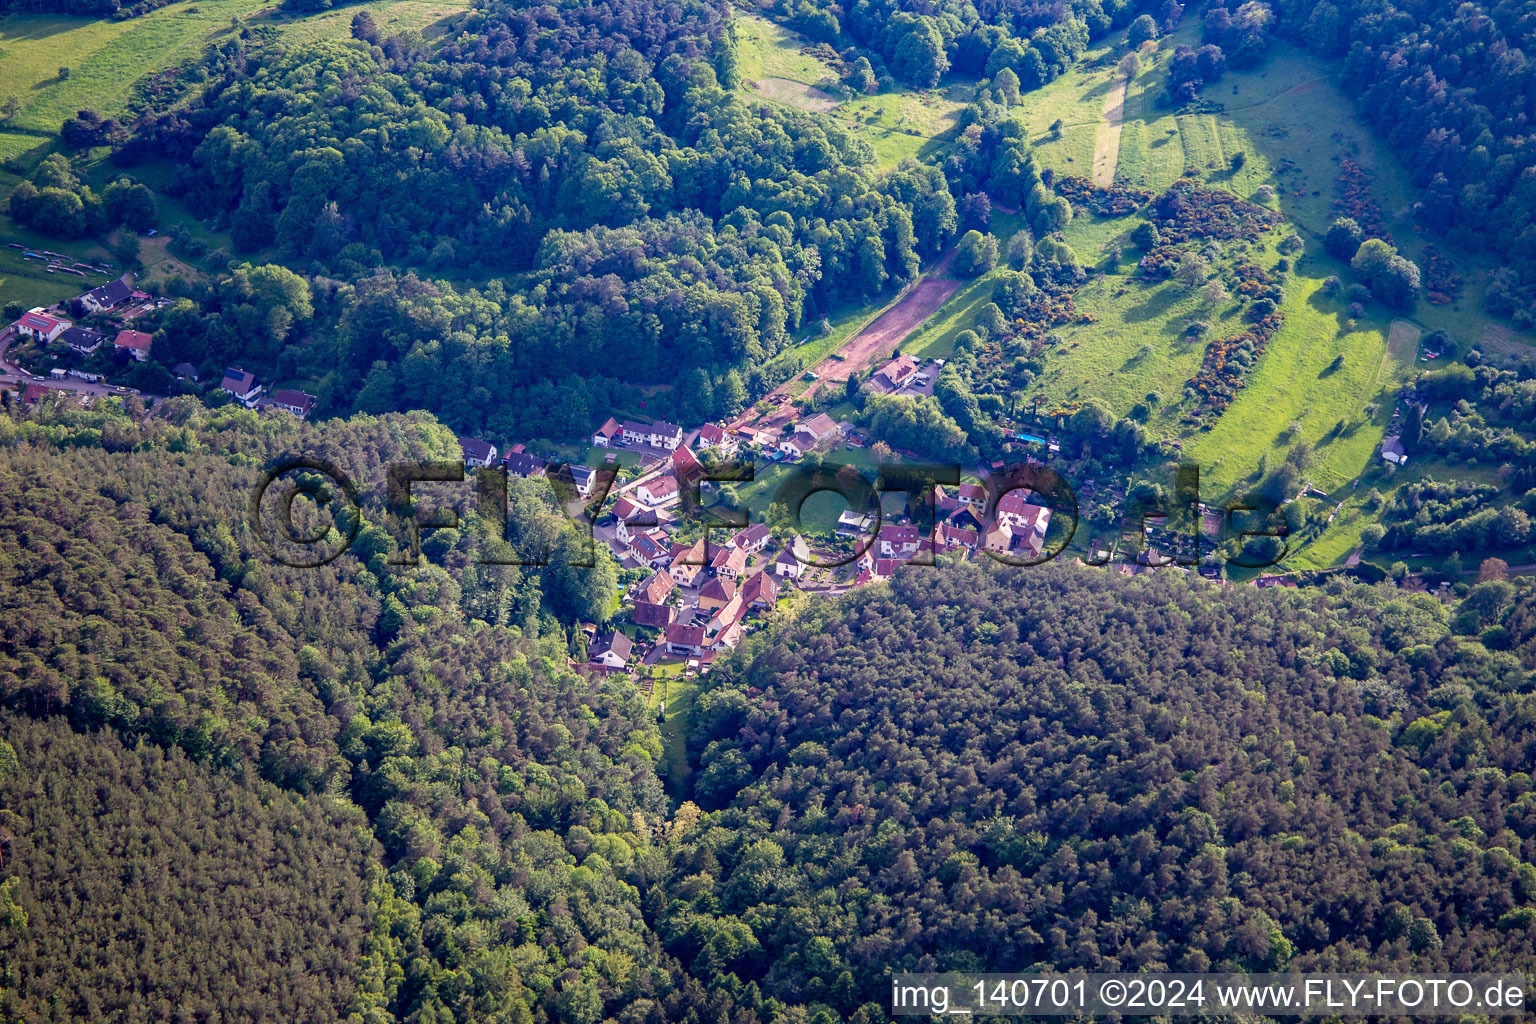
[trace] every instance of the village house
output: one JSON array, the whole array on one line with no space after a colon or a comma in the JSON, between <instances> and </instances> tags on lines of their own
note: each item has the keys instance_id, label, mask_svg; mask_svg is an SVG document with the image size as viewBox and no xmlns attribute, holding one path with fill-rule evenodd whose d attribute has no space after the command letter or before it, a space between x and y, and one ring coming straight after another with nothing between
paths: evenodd
<instances>
[{"instance_id":1,"label":"village house","mask_svg":"<svg viewBox=\"0 0 1536 1024\"><path fill-rule=\"evenodd\" d=\"M635 597L636 602L644 601L654 604L663 604L669 599L675 588L675 581L668 573L657 572L636 592Z\"/></svg>"},{"instance_id":2,"label":"village house","mask_svg":"<svg viewBox=\"0 0 1536 1024\"><path fill-rule=\"evenodd\" d=\"M466 467L481 468L488 468L496 461L497 449L495 445L481 439L469 437L459 437L458 440Z\"/></svg>"},{"instance_id":3,"label":"village house","mask_svg":"<svg viewBox=\"0 0 1536 1024\"><path fill-rule=\"evenodd\" d=\"M591 438L593 445L601 447L610 447L616 438L622 439L623 427L615 418L609 417L593 434Z\"/></svg>"},{"instance_id":4,"label":"village house","mask_svg":"<svg viewBox=\"0 0 1536 1024\"><path fill-rule=\"evenodd\" d=\"M597 477L597 472L590 468L578 465L571 465L569 469L571 476L571 481L577 494L585 498L591 496Z\"/></svg>"},{"instance_id":5,"label":"village house","mask_svg":"<svg viewBox=\"0 0 1536 1024\"><path fill-rule=\"evenodd\" d=\"M46 312L42 307L36 307L23 314L12 326L17 334L45 343L49 343L55 340L72 325L69 320Z\"/></svg>"},{"instance_id":6,"label":"village house","mask_svg":"<svg viewBox=\"0 0 1536 1024\"><path fill-rule=\"evenodd\" d=\"M134 359L141 362L147 359L151 348L153 339L151 335L145 332L130 330L121 330L114 340L114 351L127 353Z\"/></svg>"},{"instance_id":7,"label":"village house","mask_svg":"<svg viewBox=\"0 0 1536 1024\"><path fill-rule=\"evenodd\" d=\"M664 635L665 646L670 653L682 655L697 655L703 652L705 644L705 627L678 623L674 623L666 627Z\"/></svg>"},{"instance_id":8,"label":"village house","mask_svg":"<svg viewBox=\"0 0 1536 1024\"><path fill-rule=\"evenodd\" d=\"M1396 465L1405 465L1409 460L1399 435L1384 437L1381 448L1381 457L1384 461Z\"/></svg>"},{"instance_id":9,"label":"village house","mask_svg":"<svg viewBox=\"0 0 1536 1024\"><path fill-rule=\"evenodd\" d=\"M221 381L220 388L248 407L254 407L261 397L264 390L254 375L240 368L227 368Z\"/></svg>"},{"instance_id":10,"label":"village house","mask_svg":"<svg viewBox=\"0 0 1536 1024\"><path fill-rule=\"evenodd\" d=\"M778 596L778 584L768 572L760 571L747 580L740 592L743 600L747 607L757 609L770 609L775 606Z\"/></svg>"},{"instance_id":11,"label":"village house","mask_svg":"<svg viewBox=\"0 0 1536 1024\"><path fill-rule=\"evenodd\" d=\"M881 528L877 542L877 549L880 557L889 558L906 558L918 551L922 538L921 533L915 525L886 525Z\"/></svg>"},{"instance_id":12,"label":"village house","mask_svg":"<svg viewBox=\"0 0 1536 1024\"><path fill-rule=\"evenodd\" d=\"M679 482L680 489L688 487L693 483L702 479L705 474L705 469L698 459L686 444L673 451L670 458L673 466L674 475Z\"/></svg>"},{"instance_id":13,"label":"village house","mask_svg":"<svg viewBox=\"0 0 1536 1024\"><path fill-rule=\"evenodd\" d=\"M908 354L902 354L893 359L875 372L870 379L871 388L880 393L893 393L900 390L917 375L920 364L916 358Z\"/></svg>"},{"instance_id":14,"label":"village house","mask_svg":"<svg viewBox=\"0 0 1536 1024\"><path fill-rule=\"evenodd\" d=\"M706 624L706 634L715 635L740 621L745 616L745 606L741 595L735 593L727 603L717 609Z\"/></svg>"},{"instance_id":15,"label":"village house","mask_svg":"<svg viewBox=\"0 0 1536 1024\"><path fill-rule=\"evenodd\" d=\"M636 601L630 612L631 621L640 626L664 630L668 626L672 624L676 615L676 609L670 604L658 604L642 601Z\"/></svg>"},{"instance_id":16,"label":"village house","mask_svg":"<svg viewBox=\"0 0 1536 1024\"><path fill-rule=\"evenodd\" d=\"M623 440L627 444L647 445L668 450L675 450L682 441L683 432L679 426L662 421L651 424L644 424L633 421L625 421L622 425Z\"/></svg>"},{"instance_id":17,"label":"village house","mask_svg":"<svg viewBox=\"0 0 1536 1024\"><path fill-rule=\"evenodd\" d=\"M678 482L675 477L668 475L660 475L637 486L634 493L639 500L649 506L655 507L676 502L679 496Z\"/></svg>"},{"instance_id":18,"label":"village house","mask_svg":"<svg viewBox=\"0 0 1536 1024\"><path fill-rule=\"evenodd\" d=\"M672 557L668 572L678 584L692 587L704 570L705 541L701 539L689 545L675 545L672 550Z\"/></svg>"},{"instance_id":19,"label":"village house","mask_svg":"<svg viewBox=\"0 0 1536 1024\"><path fill-rule=\"evenodd\" d=\"M658 567L667 564L671 557L670 549L665 535L657 529L641 533L634 537L630 545L630 550L641 563L653 567Z\"/></svg>"},{"instance_id":20,"label":"village house","mask_svg":"<svg viewBox=\"0 0 1536 1024\"><path fill-rule=\"evenodd\" d=\"M600 638L589 647L589 660L612 669L622 669L630 658L633 648L632 642L628 636L615 630Z\"/></svg>"},{"instance_id":21,"label":"village house","mask_svg":"<svg viewBox=\"0 0 1536 1024\"><path fill-rule=\"evenodd\" d=\"M743 549L732 546L727 546L718 550L712 560L710 566L712 573L716 576L738 581L745 571L748 559L748 555Z\"/></svg>"},{"instance_id":22,"label":"village house","mask_svg":"<svg viewBox=\"0 0 1536 1024\"><path fill-rule=\"evenodd\" d=\"M79 301L86 310L93 313L103 313L128 300L133 294L130 275L125 275L120 278L106 283L79 296Z\"/></svg>"},{"instance_id":23,"label":"village house","mask_svg":"<svg viewBox=\"0 0 1536 1024\"><path fill-rule=\"evenodd\" d=\"M803 431L797 431L779 442L779 450L791 458L798 459L815 449L818 443L816 438L810 434Z\"/></svg>"},{"instance_id":24,"label":"village house","mask_svg":"<svg viewBox=\"0 0 1536 1024\"><path fill-rule=\"evenodd\" d=\"M291 414L302 420L307 418L317 401L316 397L301 391L279 389L272 391L268 397L269 404L278 409Z\"/></svg>"},{"instance_id":25,"label":"village house","mask_svg":"<svg viewBox=\"0 0 1536 1024\"><path fill-rule=\"evenodd\" d=\"M106 339L105 335L81 326L75 325L70 327L59 335L57 340L67 345L71 350L83 355L89 355L96 351Z\"/></svg>"},{"instance_id":26,"label":"village house","mask_svg":"<svg viewBox=\"0 0 1536 1024\"><path fill-rule=\"evenodd\" d=\"M999 521L984 535L984 546L987 551L1013 558L1019 558L1031 560L1039 558L1043 550L1045 529L1029 527Z\"/></svg>"},{"instance_id":27,"label":"village house","mask_svg":"<svg viewBox=\"0 0 1536 1024\"><path fill-rule=\"evenodd\" d=\"M732 436L721 427L715 424L705 424L699 431L697 443L701 450L714 450L723 457L731 457L739 448L739 444Z\"/></svg>"},{"instance_id":28,"label":"village house","mask_svg":"<svg viewBox=\"0 0 1536 1024\"><path fill-rule=\"evenodd\" d=\"M771 530L766 524L759 523L750 526L734 535L730 543L744 552L749 556L753 555L763 550L771 540Z\"/></svg>"},{"instance_id":29,"label":"village house","mask_svg":"<svg viewBox=\"0 0 1536 1024\"><path fill-rule=\"evenodd\" d=\"M502 462L509 476L527 479L543 478L546 474L547 468L544 460L523 450L521 445L517 445L503 456Z\"/></svg>"},{"instance_id":30,"label":"village house","mask_svg":"<svg viewBox=\"0 0 1536 1024\"><path fill-rule=\"evenodd\" d=\"M744 624L739 619L721 630L710 645L711 650L717 652L733 649L739 644L745 632Z\"/></svg>"},{"instance_id":31,"label":"village house","mask_svg":"<svg viewBox=\"0 0 1536 1024\"><path fill-rule=\"evenodd\" d=\"M974 552L980 544L980 537L978 531L956 527L948 524L942 524L937 527L935 541L937 548L941 553Z\"/></svg>"},{"instance_id":32,"label":"village house","mask_svg":"<svg viewBox=\"0 0 1536 1024\"><path fill-rule=\"evenodd\" d=\"M1032 529L1038 527L1042 536L1049 523L1050 510L1031 501L1036 495L1026 488L1021 487L1007 492L999 499L994 518L999 522Z\"/></svg>"},{"instance_id":33,"label":"village house","mask_svg":"<svg viewBox=\"0 0 1536 1024\"><path fill-rule=\"evenodd\" d=\"M715 577L706 582L700 589L698 597L698 607L702 610L713 610L726 606L737 594L737 588L734 582L725 578Z\"/></svg>"}]
</instances>

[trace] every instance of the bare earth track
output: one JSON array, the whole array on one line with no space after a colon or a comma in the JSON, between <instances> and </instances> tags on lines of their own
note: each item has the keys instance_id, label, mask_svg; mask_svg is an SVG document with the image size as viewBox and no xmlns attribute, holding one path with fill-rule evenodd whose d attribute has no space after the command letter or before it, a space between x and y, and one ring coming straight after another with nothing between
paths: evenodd
<instances>
[{"instance_id":1,"label":"bare earth track","mask_svg":"<svg viewBox=\"0 0 1536 1024\"><path fill-rule=\"evenodd\" d=\"M1092 181L1102 187L1112 186L1118 161L1125 98L1129 82L1125 77L1119 77L1112 85L1106 98L1104 110L1104 120L1100 123L1097 134L1092 169Z\"/></svg>"},{"instance_id":2,"label":"bare earth track","mask_svg":"<svg viewBox=\"0 0 1536 1024\"><path fill-rule=\"evenodd\" d=\"M851 375L861 372L890 357L905 338L950 298L962 282L943 276L948 267L949 253L936 267L916 283L898 300L879 314L849 339L838 352L814 368L819 379L803 392L801 396L810 396L820 385L845 383ZM787 394L780 390L768 397L777 406L759 418L754 408L750 408L728 426L732 428L749 425L759 429L779 427L797 418L799 413Z\"/></svg>"}]
</instances>

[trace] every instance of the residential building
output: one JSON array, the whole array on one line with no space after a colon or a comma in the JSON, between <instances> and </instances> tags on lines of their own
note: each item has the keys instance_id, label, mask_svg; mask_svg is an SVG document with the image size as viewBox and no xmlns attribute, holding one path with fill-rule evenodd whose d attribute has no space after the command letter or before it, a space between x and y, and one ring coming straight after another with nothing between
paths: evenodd
<instances>
[{"instance_id":1,"label":"residential building","mask_svg":"<svg viewBox=\"0 0 1536 1024\"><path fill-rule=\"evenodd\" d=\"M678 623L674 623L666 627L664 637L665 647L671 653L683 655L697 655L703 652L705 644L705 627Z\"/></svg>"},{"instance_id":2,"label":"residential building","mask_svg":"<svg viewBox=\"0 0 1536 1024\"><path fill-rule=\"evenodd\" d=\"M497 449L495 445L481 439L469 437L459 437L458 441L460 445L466 467L488 468L496 461Z\"/></svg>"},{"instance_id":3,"label":"residential building","mask_svg":"<svg viewBox=\"0 0 1536 1024\"><path fill-rule=\"evenodd\" d=\"M737 588L734 582L726 578L716 577L711 579L701 587L698 597L698 607L702 610L713 610L726 606L737 594Z\"/></svg>"},{"instance_id":4,"label":"residential building","mask_svg":"<svg viewBox=\"0 0 1536 1024\"><path fill-rule=\"evenodd\" d=\"M272 406L296 416L302 420L307 418L317 401L316 397L301 391L279 389L271 392L268 397L268 401Z\"/></svg>"},{"instance_id":5,"label":"residential building","mask_svg":"<svg viewBox=\"0 0 1536 1024\"><path fill-rule=\"evenodd\" d=\"M775 606L778 595L778 584L768 572L760 571L748 579L739 592L747 608L770 609Z\"/></svg>"},{"instance_id":6,"label":"residential building","mask_svg":"<svg viewBox=\"0 0 1536 1024\"><path fill-rule=\"evenodd\" d=\"M841 431L837 423L824 413L818 413L808 419L797 424L796 433L804 432L819 442L826 440L835 436L840 437Z\"/></svg>"},{"instance_id":7,"label":"residential building","mask_svg":"<svg viewBox=\"0 0 1536 1024\"><path fill-rule=\"evenodd\" d=\"M880 530L877 542L877 550L880 557L905 559L918 551L922 540L921 531L914 525L885 525Z\"/></svg>"},{"instance_id":8,"label":"residential building","mask_svg":"<svg viewBox=\"0 0 1536 1024\"><path fill-rule=\"evenodd\" d=\"M521 450L507 451L502 460L509 476L527 479L541 478L545 476L547 469L545 462L536 456Z\"/></svg>"},{"instance_id":9,"label":"residential building","mask_svg":"<svg viewBox=\"0 0 1536 1024\"><path fill-rule=\"evenodd\" d=\"M72 325L71 321L44 311L43 307L35 307L22 315L12 326L18 335L25 336L46 343L54 341Z\"/></svg>"},{"instance_id":10,"label":"residential building","mask_svg":"<svg viewBox=\"0 0 1536 1024\"><path fill-rule=\"evenodd\" d=\"M734 580L738 580L745 571L748 559L748 555L743 549L732 546L726 546L718 550L712 559L710 567L713 574L718 577Z\"/></svg>"},{"instance_id":11,"label":"residential building","mask_svg":"<svg viewBox=\"0 0 1536 1024\"><path fill-rule=\"evenodd\" d=\"M259 400L264 390L254 375L240 368L227 368L219 386L248 407L253 407Z\"/></svg>"},{"instance_id":12,"label":"residential building","mask_svg":"<svg viewBox=\"0 0 1536 1024\"><path fill-rule=\"evenodd\" d=\"M81 326L75 325L69 327L58 336L57 340L63 342L72 350L82 355L88 355L96 351L106 339L105 335Z\"/></svg>"},{"instance_id":13,"label":"residential building","mask_svg":"<svg viewBox=\"0 0 1536 1024\"><path fill-rule=\"evenodd\" d=\"M639 500L649 506L654 507L672 503L679 499L679 491L677 479L670 475L660 475L637 486L634 493Z\"/></svg>"},{"instance_id":14,"label":"residential building","mask_svg":"<svg viewBox=\"0 0 1536 1024\"><path fill-rule=\"evenodd\" d=\"M619 669L624 667L632 654L633 646L629 637L623 633L614 630L596 640L588 649L589 660L613 669Z\"/></svg>"},{"instance_id":15,"label":"residential building","mask_svg":"<svg viewBox=\"0 0 1536 1024\"><path fill-rule=\"evenodd\" d=\"M734 594L729 601L715 611L706 624L706 632L711 635L715 635L738 622L745 614L746 609L741 594Z\"/></svg>"},{"instance_id":16,"label":"residential building","mask_svg":"<svg viewBox=\"0 0 1536 1024\"><path fill-rule=\"evenodd\" d=\"M792 458L801 458L806 454L815 449L819 443L817 438L804 431L797 430L795 433L779 442L779 450Z\"/></svg>"},{"instance_id":17,"label":"residential building","mask_svg":"<svg viewBox=\"0 0 1536 1024\"><path fill-rule=\"evenodd\" d=\"M650 530L634 537L629 548L641 562L652 567L658 567L668 563L671 557L665 535L658 530Z\"/></svg>"},{"instance_id":18,"label":"residential building","mask_svg":"<svg viewBox=\"0 0 1536 1024\"><path fill-rule=\"evenodd\" d=\"M687 445L680 445L671 455L674 473L682 488L688 486L693 482L701 480L704 475L705 471L703 466Z\"/></svg>"},{"instance_id":19,"label":"residential building","mask_svg":"<svg viewBox=\"0 0 1536 1024\"><path fill-rule=\"evenodd\" d=\"M714 450L726 458L732 455L739 449L739 443L725 429L715 424L705 424L699 431L697 443L701 450Z\"/></svg>"},{"instance_id":20,"label":"residential building","mask_svg":"<svg viewBox=\"0 0 1536 1024\"><path fill-rule=\"evenodd\" d=\"M1381 456L1384 461L1397 465L1402 465L1408 463L1408 457L1399 435L1384 437L1381 448Z\"/></svg>"},{"instance_id":21,"label":"residential building","mask_svg":"<svg viewBox=\"0 0 1536 1024\"><path fill-rule=\"evenodd\" d=\"M874 390L883 393L892 393L900 390L918 373L919 365L918 360L909 354L901 354L877 370L870 380Z\"/></svg>"},{"instance_id":22,"label":"residential building","mask_svg":"<svg viewBox=\"0 0 1536 1024\"><path fill-rule=\"evenodd\" d=\"M636 601L630 613L631 621L637 625L664 630L673 623L676 615L676 608L668 604L658 604L642 601Z\"/></svg>"},{"instance_id":23,"label":"residential building","mask_svg":"<svg viewBox=\"0 0 1536 1024\"><path fill-rule=\"evenodd\" d=\"M124 329L118 333L114 342L115 351L128 353L134 359L141 362L146 360L151 348L153 339L151 335L145 332Z\"/></svg>"},{"instance_id":24,"label":"residential building","mask_svg":"<svg viewBox=\"0 0 1536 1024\"><path fill-rule=\"evenodd\" d=\"M634 598L636 602L644 601L654 604L663 604L669 599L675 588L675 581L668 573L657 572L636 592Z\"/></svg>"},{"instance_id":25,"label":"residential building","mask_svg":"<svg viewBox=\"0 0 1536 1024\"><path fill-rule=\"evenodd\" d=\"M128 275L109 282L85 293L78 298L84 308L93 313L105 312L128 300L134 294Z\"/></svg>"},{"instance_id":26,"label":"residential building","mask_svg":"<svg viewBox=\"0 0 1536 1024\"><path fill-rule=\"evenodd\" d=\"M755 554L764 549L771 540L771 530L766 524L758 523L750 526L734 535L731 541L732 546L739 548L749 556Z\"/></svg>"},{"instance_id":27,"label":"residential building","mask_svg":"<svg viewBox=\"0 0 1536 1024\"><path fill-rule=\"evenodd\" d=\"M615 439L622 439L623 433L623 426L611 416L593 434L591 439L594 446L608 447L612 445Z\"/></svg>"}]
</instances>

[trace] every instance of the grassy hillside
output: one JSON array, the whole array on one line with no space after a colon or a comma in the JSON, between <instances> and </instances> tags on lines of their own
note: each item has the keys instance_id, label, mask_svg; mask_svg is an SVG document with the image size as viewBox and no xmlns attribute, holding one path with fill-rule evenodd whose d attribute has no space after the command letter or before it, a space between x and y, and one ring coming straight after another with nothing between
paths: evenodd
<instances>
[{"instance_id":1,"label":"grassy hillside","mask_svg":"<svg viewBox=\"0 0 1536 1024\"><path fill-rule=\"evenodd\" d=\"M829 78L838 81L838 70L819 57L801 52L810 42L787 28L754 15L740 15L735 21L740 56L741 92L802 109L826 113L859 132L873 145L880 170L892 169L905 157L926 157L940 149L942 135L955 127L960 112L972 97L973 84L951 76L933 90L896 89L843 101L816 86Z\"/></svg>"}]
</instances>

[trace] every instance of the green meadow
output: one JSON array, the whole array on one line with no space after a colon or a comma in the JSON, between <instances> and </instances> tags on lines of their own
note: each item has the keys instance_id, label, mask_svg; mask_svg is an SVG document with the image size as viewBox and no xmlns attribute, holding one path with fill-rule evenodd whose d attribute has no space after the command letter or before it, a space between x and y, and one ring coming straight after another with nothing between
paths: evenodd
<instances>
[{"instance_id":1,"label":"green meadow","mask_svg":"<svg viewBox=\"0 0 1536 1024\"><path fill-rule=\"evenodd\" d=\"M896 89L843 101L817 86L839 81L837 70L820 58L800 52L809 42L793 31L756 15L740 14L735 21L742 82L740 91L746 95L828 115L862 135L873 146L878 171L889 171L907 157L923 158L936 154L942 146L942 137L956 126L960 113L973 96L974 85L954 77L946 78L935 90Z\"/></svg>"}]
</instances>

